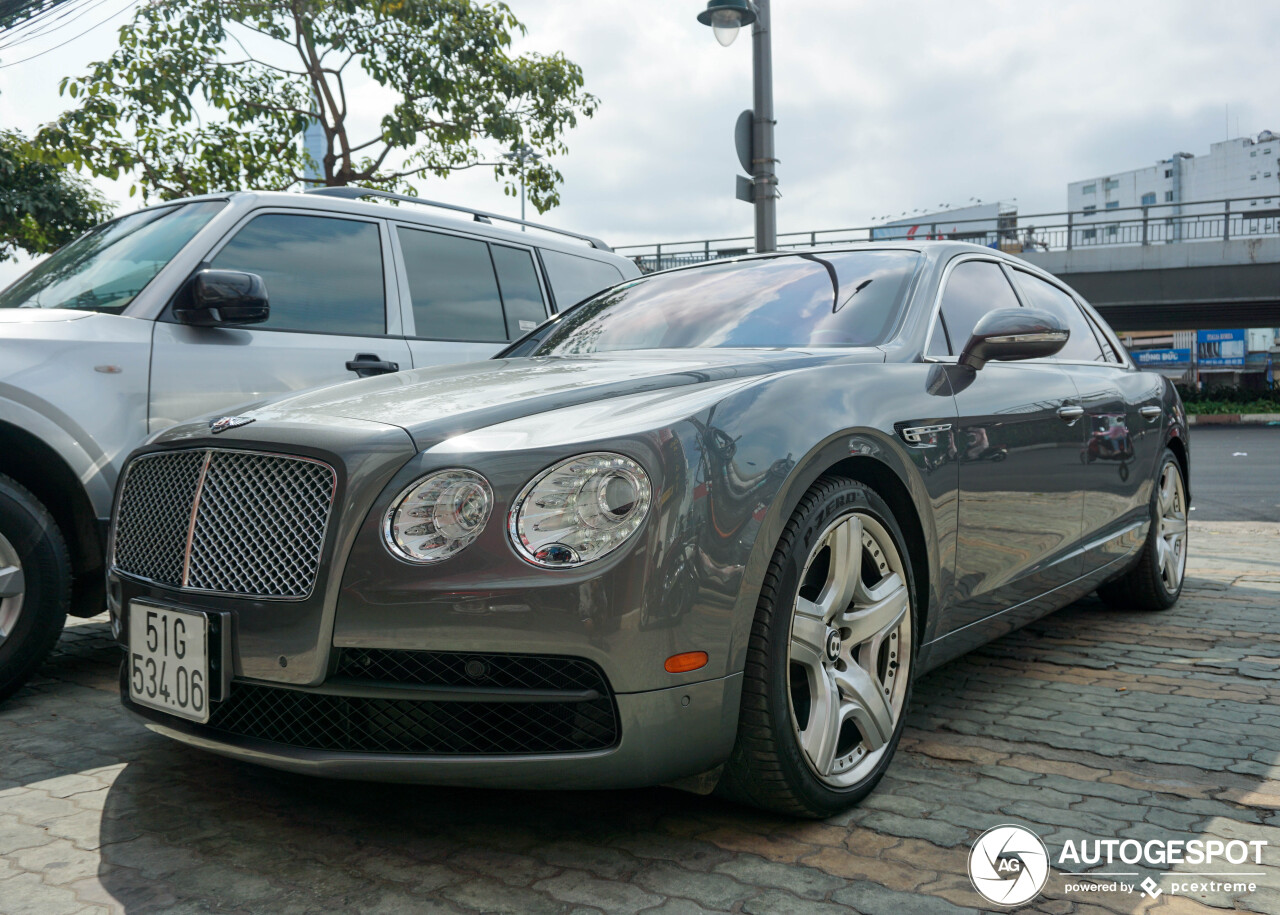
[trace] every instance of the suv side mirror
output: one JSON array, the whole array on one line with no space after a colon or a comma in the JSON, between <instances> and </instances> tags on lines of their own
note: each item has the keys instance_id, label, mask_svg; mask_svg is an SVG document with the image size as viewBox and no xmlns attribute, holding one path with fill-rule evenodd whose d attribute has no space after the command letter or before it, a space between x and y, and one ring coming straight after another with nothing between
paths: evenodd
<instances>
[{"instance_id":1,"label":"suv side mirror","mask_svg":"<svg viewBox=\"0 0 1280 915\"><path fill-rule=\"evenodd\" d=\"M233 326L261 323L269 318L268 294L263 279L258 275L244 272L212 269L202 269L194 274L174 307L174 317L178 322L193 326Z\"/></svg>"},{"instance_id":2,"label":"suv side mirror","mask_svg":"<svg viewBox=\"0 0 1280 915\"><path fill-rule=\"evenodd\" d=\"M979 320L961 353L958 362L976 370L981 368L989 361L1013 361L1051 356L1060 351L1069 338L1069 331L1058 317L1043 311L1022 307L991 310Z\"/></svg>"}]
</instances>

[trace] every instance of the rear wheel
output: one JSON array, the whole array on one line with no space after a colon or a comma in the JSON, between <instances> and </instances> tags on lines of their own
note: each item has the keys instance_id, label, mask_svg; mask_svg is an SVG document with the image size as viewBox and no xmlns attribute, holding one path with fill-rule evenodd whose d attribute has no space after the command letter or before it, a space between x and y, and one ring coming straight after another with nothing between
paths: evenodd
<instances>
[{"instance_id":1,"label":"rear wheel","mask_svg":"<svg viewBox=\"0 0 1280 915\"><path fill-rule=\"evenodd\" d=\"M26 489L8 477L0 475L0 701L15 693L37 669L57 640L67 614L72 574L68 552L58 527L44 506Z\"/></svg>"},{"instance_id":2,"label":"rear wheel","mask_svg":"<svg viewBox=\"0 0 1280 915\"><path fill-rule=\"evenodd\" d=\"M1188 512L1186 486L1181 467L1174 454L1166 449L1161 464L1151 505L1151 523L1146 542L1136 565L1119 578L1100 587L1097 593L1110 608L1125 610L1162 610L1171 608L1181 594L1187 556Z\"/></svg>"},{"instance_id":3,"label":"rear wheel","mask_svg":"<svg viewBox=\"0 0 1280 915\"><path fill-rule=\"evenodd\" d=\"M855 481L824 477L806 494L786 528L768 571L750 638L738 739L720 786L720 793L750 804L789 814L824 817L850 806L870 792L885 771L899 739L910 693L915 634L911 568L901 531L887 505L873 490Z\"/></svg>"}]
</instances>

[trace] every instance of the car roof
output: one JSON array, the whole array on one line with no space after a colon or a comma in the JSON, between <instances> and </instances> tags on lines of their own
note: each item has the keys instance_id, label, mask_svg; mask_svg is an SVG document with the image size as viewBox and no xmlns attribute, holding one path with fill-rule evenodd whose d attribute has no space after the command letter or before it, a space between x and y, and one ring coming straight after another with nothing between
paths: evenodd
<instances>
[{"instance_id":1,"label":"car roof","mask_svg":"<svg viewBox=\"0 0 1280 915\"><path fill-rule=\"evenodd\" d=\"M816 255L863 251L913 251L923 254L933 263L950 260L954 256L962 254L979 254L1010 263L1019 267L1039 272L1043 271L1026 261L997 249L968 242L947 240L908 240L887 239L873 241L851 242L839 242L823 245L796 247L790 247L772 252L742 254L690 264L684 264L645 275L652 276L697 269L708 265L744 262L790 256Z\"/></svg>"},{"instance_id":2,"label":"car roof","mask_svg":"<svg viewBox=\"0 0 1280 915\"><path fill-rule=\"evenodd\" d=\"M394 219L400 222L457 230L494 239L560 251L569 254L607 261L628 261L607 247L595 247L587 236L530 224L530 231L506 229L475 217L468 219L424 200L418 205L393 206L385 202L375 202L377 198L353 199L325 194L313 194L283 191L261 191L253 190L216 193L182 198L155 204L159 206L213 200L226 200L245 206L278 206Z\"/></svg>"}]
</instances>

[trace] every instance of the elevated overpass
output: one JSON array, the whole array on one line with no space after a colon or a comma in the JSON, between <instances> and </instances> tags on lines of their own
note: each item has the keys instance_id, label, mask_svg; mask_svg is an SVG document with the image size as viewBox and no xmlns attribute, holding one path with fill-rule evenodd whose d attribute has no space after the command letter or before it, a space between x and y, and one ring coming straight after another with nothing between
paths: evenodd
<instances>
[{"instance_id":1,"label":"elevated overpass","mask_svg":"<svg viewBox=\"0 0 1280 915\"><path fill-rule=\"evenodd\" d=\"M1058 276L1087 298L1116 330L1187 330L1211 327L1280 327L1280 236L1220 241L1205 241L1139 246L1096 247L1020 254L1024 259Z\"/></svg>"},{"instance_id":2,"label":"elevated overpass","mask_svg":"<svg viewBox=\"0 0 1280 915\"><path fill-rule=\"evenodd\" d=\"M1014 253L1062 278L1091 302L1116 330L1182 330L1236 327L1280 326L1280 209L1260 209L1248 198L1125 208L1013 216L997 225L990 219L948 222L949 232L939 233L937 224L870 226L778 234L779 250L855 242L942 238L964 240ZM618 247L618 253L631 257L646 272L752 252L749 236Z\"/></svg>"}]
</instances>

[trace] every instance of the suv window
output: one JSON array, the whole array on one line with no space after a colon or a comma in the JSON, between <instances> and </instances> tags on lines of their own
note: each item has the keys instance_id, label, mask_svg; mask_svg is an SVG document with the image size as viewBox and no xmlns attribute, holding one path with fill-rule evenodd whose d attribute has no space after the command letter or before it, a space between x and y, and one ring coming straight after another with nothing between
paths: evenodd
<instances>
[{"instance_id":1,"label":"suv window","mask_svg":"<svg viewBox=\"0 0 1280 915\"><path fill-rule=\"evenodd\" d=\"M1020 304L1002 269L994 262L973 260L960 263L951 272L942 300L941 317L950 341L951 355L958 354L970 337L977 321L990 311L1002 308L1018 308ZM939 355L943 353L937 338L939 328L935 328L929 354Z\"/></svg>"},{"instance_id":2,"label":"suv window","mask_svg":"<svg viewBox=\"0 0 1280 915\"><path fill-rule=\"evenodd\" d=\"M490 248L499 283L500 292L505 314L508 339L514 340L533 330L547 318L547 311L532 256L529 251L493 244Z\"/></svg>"},{"instance_id":3,"label":"suv window","mask_svg":"<svg viewBox=\"0 0 1280 915\"><path fill-rule=\"evenodd\" d=\"M271 318L255 328L357 335L382 335L386 333L385 295L380 235L377 223L338 218L287 214L265 214L252 219L211 261L212 268L252 272L264 278L269 298Z\"/></svg>"},{"instance_id":4,"label":"suv window","mask_svg":"<svg viewBox=\"0 0 1280 915\"><path fill-rule=\"evenodd\" d=\"M415 325L415 336L433 339L487 342L502 342L508 339L500 294L488 244L483 241L399 226L397 230L404 259Z\"/></svg>"},{"instance_id":5,"label":"suv window","mask_svg":"<svg viewBox=\"0 0 1280 915\"><path fill-rule=\"evenodd\" d=\"M1019 270L1017 274L1018 281L1026 297L1029 306L1054 314L1065 322L1070 332L1070 338L1055 358L1065 361L1106 361L1090 323L1071 297L1056 286L1023 271Z\"/></svg>"},{"instance_id":6,"label":"suv window","mask_svg":"<svg viewBox=\"0 0 1280 915\"><path fill-rule=\"evenodd\" d=\"M0 295L0 308L58 308L120 313L226 203L222 201L205 201L143 210L100 225L54 253Z\"/></svg>"},{"instance_id":7,"label":"suv window","mask_svg":"<svg viewBox=\"0 0 1280 915\"><path fill-rule=\"evenodd\" d=\"M561 311L621 281L623 277L620 271L611 264L543 248L540 253L555 296L557 308Z\"/></svg>"}]
</instances>

